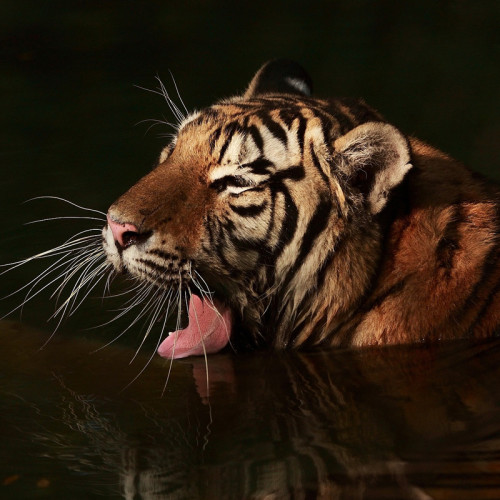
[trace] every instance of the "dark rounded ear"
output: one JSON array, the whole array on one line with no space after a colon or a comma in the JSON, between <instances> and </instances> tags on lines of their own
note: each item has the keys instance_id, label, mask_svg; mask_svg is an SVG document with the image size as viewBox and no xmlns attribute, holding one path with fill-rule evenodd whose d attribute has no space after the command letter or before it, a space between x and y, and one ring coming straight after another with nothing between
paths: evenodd
<instances>
[{"instance_id":1,"label":"dark rounded ear","mask_svg":"<svg viewBox=\"0 0 500 500\"><path fill-rule=\"evenodd\" d=\"M277 93L296 94L306 96L312 95L312 80L305 70L297 63L293 61L284 59L277 59L265 63L258 71L253 78L244 94L244 98L250 98L261 94L272 93Z\"/></svg>"},{"instance_id":2,"label":"dark rounded ear","mask_svg":"<svg viewBox=\"0 0 500 500\"><path fill-rule=\"evenodd\" d=\"M375 214L380 212L386 204L393 189L401 183L408 171L412 168L408 141L400 131L390 124L379 122L367 122L355 128L337 139L334 144L334 149L337 154L338 166L347 178L348 183L362 193L366 200L370 211Z\"/></svg>"}]
</instances>

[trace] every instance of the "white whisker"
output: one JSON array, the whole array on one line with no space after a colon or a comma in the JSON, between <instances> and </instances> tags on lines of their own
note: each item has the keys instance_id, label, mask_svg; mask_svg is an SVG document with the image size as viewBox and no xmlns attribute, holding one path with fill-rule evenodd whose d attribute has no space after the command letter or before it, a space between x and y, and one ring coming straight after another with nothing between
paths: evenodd
<instances>
[{"instance_id":1,"label":"white whisker","mask_svg":"<svg viewBox=\"0 0 500 500\"><path fill-rule=\"evenodd\" d=\"M193 308L194 315L200 336L201 344L202 344L205 362L206 370L207 395L207 398L209 395L209 380L208 365L207 354L204 342L203 334L202 333L197 314L196 308ZM186 294L185 300L187 301L187 295ZM188 307L188 305L186 301L186 307Z\"/></svg>"},{"instance_id":2,"label":"white whisker","mask_svg":"<svg viewBox=\"0 0 500 500\"><path fill-rule=\"evenodd\" d=\"M103 221L103 219L95 217L85 216L62 216L58 217L53 217L47 218L31 221L24 223L24 225L29 225L43 222L56 220L73 219L88 220L92 220Z\"/></svg>"},{"instance_id":3,"label":"white whisker","mask_svg":"<svg viewBox=\"0 0 500 500\"><path fill-rule=\"evenodd\" d=\"M71 302L73 298L75 298L83 286L88 282L89 278L85 274L89 267L94 263L98 256L96 256L87 258L76 267L64 280L58 288L58 289L62 290L68 283L73 276L83 267L86 267L82 273L77 280L70 294L51 316L48 321L58 316L61 312L66 310L68 306ZM107 265L107 262L100 265ZM64 314L61 316L64 317Z\"/></svg>"},{"instance_id":4,"label":"white whisker","mask_svg":"<svg viewBox=\"0 0 500 500\"><path fill-rule=\"evenodd\" d=\"M157 306L153 313L146 332L143 337L141 342L130 362L131 364L137 356L140 350L154 325L162 311L163 307L167 301L168 297L172 290L171 288L167 293L164 292L162 296L157 299ZM168 316L168 311L165 311L165 315Z\"/></svg>"},{"instance_id":5,"label":"white whisker","mask_svg":"<svg viewBox=\"0 0 500 500\"><path fill-rule=\"evenodd\" d=\"M183 113L180 110L175 103L170 97L163 83L157 74L156 79L160 86L160 90L162 94L170 108L170 109L178 121L179 122L181 122L185 117Z\"/></svg>"},{"instance_id":6,"label":"white whisker","mask_svg":"<svg viewBox=\"0 0 500 500\"><path fill-rule=\"evenodd\" d=\"M73 264L73 263L81 258L81 255L77 255L68 261L63 262L62 264L53 269L54 270L64 267L64 270L60 273L42 288L43 289L47 288L47 287L61 279L61 278L67 274L68 270ZM24 305L32 298L31 296L32 292L39 283L53 271L48 272L50 273L44 273L36 280L28 291L23 302ZM51 295L51 299L52 298L55 292ZM21 309L22 312L22 306Z\"/></svg>"},{"instance_id":7,"label":"white whisker","mask_svg":"<svg viewBox=\"0 0 500 500\"><path fill-rule=\"evenodd\" d=\"M213 294L214 293L210 291L210 287L208 285L205 280L199 272L195 270L196 271L194 271L197 277L202 281L206 288L206 294L212 296ZM199 289L200 288L201 289L202 288L197 285Z\"/></svg>"},{"instance_id":8,"label":"white whisker","mask_svg":"<svg viewBox=\"0 0 500 500\"><path fill-rule=\"evenodd\" d=\"M167 319L167 315L165 315L164 321L161 330L160 334L159 339L151 355L143 367L135 377L123 388L121 392L125 390L136 381L149 365L156 354L159 347L162 341L162 338L166 323ZM136 357L134 355L134 357L132 360Z\"/></svg>"},{"instance_id":9,"label":"white whisker","mask_svg":"<svg viewBox=\"0 0 500 500\"><path fill-rule=\"evenodd\" d=\"M20 292L34 283L35 286L48 275L60 268L67 265L68 261L63 260L68 254L66 251L63 256L58 259L38 275L30 281L21 287L7 295L1 298L0 300L3 300L12 296ZM56 264L61 263L60 266Z\"/></svg>"},{"instance_id":10,"label":"white whisker","mask_svg":"<svg viewBox=\"0 0 500 500\"><path fill-rule=\"evenodd\" d=\"M57 286L53 292L50 297L52 300L55 296L55 301L56 305L59 303L60 297L64 288L69 281L74 275L73 270L78 271L84 266L87 261L86 258L87 256L95 258L102 254L96 249L91 252L87 252L81 251L74 257L69 261L65 269L60 273L59 278L61 279L61 283Z\"/></svg>"},{"instance_id":11,"label":"white whisker","mask_svg":"<svg viewBox=\"0 0 500 500\"><path fill-rule=\"evenodd\" d=\"M0 265L0 267L5 267L12 266L7 269L1 272L0 271L0 276L8 272L29 262L39 259L51 257L58 255L62 253L70 253L75 251L73 247L77 246L84 241L88 241L92 239L96 240L96 236L86 236L73 241L70 239L58 246L48 250L39 253L33 256L26 258L22 260Z\"/></svg>"},{"instance_id":12,"label":"white whisker","mask_svg":"<svg viewBox=\"0 0 500 500\"><path fill-rule=\"evenodd\" d=\"M179 128L176 124L169 122L165 119L161 120L157 119L148 119L144 120L138 121L136 125L147 122L151 122L152 124L148 128L146 131L147 134L151 129L152 128L157 125L164 125L169 126L176 130Z\"/></svg>"},{"instance_id":13,"label":"white whisker","mask_svg":"<svg viewBox=\"0 0 500 500\"><path fill-rule=\"evenodd\" d=\"M136 324L139 319L141 318L150 310L152 301L154 301L157 290L153 294L153 296L148 299L142 310L136 317L128 326L128 327L115 337L109 342L95 351L98 351L110 345L117 340L129 330L132 326ZM143 300L136 300L134 303L110 321L98 326L103 326L108 324L116 320L128 312L134 307L139 304ZM147 290L148 294L150 293L153 288L153 285L150 285Z\"/></svg>"},{"instance_id":14,"label":"white whisker","mask_svg":"<svg viewBox=\"0 0 500 500\"><path fill-rule=\"evenodd\" d=\"M97 325L93 327L87 328L90 330L96 329L110 324L124 316L126 314L145 299L149 293L151 289L147 284L141 284L142 288L141 292L130 299L131 304L129 306L119 310L119 314L114 317L110 320L106 322ZM120 335L115 338L120 338L121 334Z\"/></svg>"},{"instance_id":15,"label":"white whisker","mask_svg":"<svg viewBox=\"0 0 500 500\"><path fill-rule=\"evenodd\" d=\"M189 113L188 109L187 109L181 96L177 85L174 77L172 71L169 70L177 95L184 109L186 114L185 116L187 116Z\"/></svg>"},{"instance_id":16,"label":"white whisker","mask_svg":"<svg viewBox=\"0 0 500 500\"><path fill-rule=\"evenodd\" d=\"M90 277L90 282L86 285L90 287L89 288L86 293L81 299L79 303L75 306L72 306L69 311L68 316L72 316L85 300L96 286L98 285L101 280L105 275L105 270L111 265L107 262L103 262L99 267L95 269ZM97 279L94 284L90 286L91 282L97 277Z\"/></svg>"},{"instance_id":17,"label":"white whisker","mask_svg":"<svg viewBox=\"0 0 500 500\"><path fill-rule=\"evenodd\" d=\"M84 284L83 284L75 290L74 288L74 291L72 295L74 295L74 299L70 302L68 302L54 330L53 334L57 331L64 318L66 317L66 311L69 304L70 306L68 316L72 315L71 314L71 310L72 306L70 304L74 304L74 300L75 301L78 294ZM105 262L100 265L97 269L98 273L102 271L107 267L107 263ZM92 274L91 278L93 279L95 278L95 274ZM78 304L77 308L78 308L80 304ZM70 295L70 297L68 299L72 297ZM52 316L55 317L55 315Z\"/></svg>"},{"instance_id":18,"label":"white whisker","mask_svg":"<svg viewBox=\"0 0 500 500\"><path fill-rule=\"evenodd\" d=\"M110 294L110 293L106 294L106 290L106 288L104 292L105 294L100 298L105 299L111 299L127 295L143 287L145 285L142 283L138 283L137 285L129 289L123 291L119 293ZM106 287L109 293L109 280L114 276L113 269L112 271L108 276L107 282L106 283Z\"/></svg>"},{"instance_id":19,"label":"white whisker","mask_svg":"<svg viewBox=\"0 0 500 500\"><path fill-rule=\"evenodd\" d=\"M68 263L78 262L76 266L70 265L67 266L67 270L63 271L60 275L61 279L64 275L64 278L60 284L54 291L51 296L52 299L56 295L56 304L62 291L74 275L87 264L97 258L103 255L102 249L96 247L93 251L88 251L84 249L79 251L78 254Z\"/></svg>"},{"instance_id":20,"label":"white whisker","mask_svg":"<svg viewBox=\"0 0 500 500\"><path fill-rule=\"evenodd\" d=\"M104 220L106 220L106 213L103 212L95 209L91 209L86 207L81 206L64 198L56 196L39 196L28 199L23 203L25 203L41 199L53 199L57 200L62 201L82 210L94 212L104 216Z\"/></svg>"},{"instance_id":21,"label":"white whisker","mask_svg":"<svg viewBox=\"0 0 500 500\"><path fill-rule=\"evenodd\" d=\"M111 267L106 281L105 284L103 292L103 299L106 297L110 297L110 282L111 278L115 275L113 268Z\"/></svg>"}]
</instances>

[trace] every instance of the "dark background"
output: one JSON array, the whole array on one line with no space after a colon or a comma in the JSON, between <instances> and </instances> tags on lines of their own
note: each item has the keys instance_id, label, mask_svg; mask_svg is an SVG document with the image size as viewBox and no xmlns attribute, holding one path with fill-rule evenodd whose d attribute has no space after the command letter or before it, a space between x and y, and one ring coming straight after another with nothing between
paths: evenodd
<instances>
[{"instance_id":1,"label":"dark background","mask_svg":"<svg viewBox=\"0 0 500 500\"><path fill-rule=\"evenodd\" d=\"M365 491L368 497L399 497L399 488L418 496L414 484L451 497L493 496L498 482L498 348L474 350L461 343L429 350L411 346L370 355L340 351L332 353L231 356L221 355L175 362L170 376L169 363L154 355L147 371L128 387L153 354L159 331L154 331L134 362L128 365L145 332L138 323L113 345L90 354L124 330L136 313L125 315L122 323L85 331L114 317L108 300L88 299L41 353L39 349L56 326L45 322L55 309L47 294L24 307L22 324L0 322L0 490L1 498L112 498L129 461L162 492L163 479L213 499L214 483L231 498L243 498L243 488L258 487L258 494L278 491L282 472L289 466L291 480L308 487L296 494L313 494L320 471L342 496ZM85 213L53 200L21 202L38 195L55 195L104 211L114 199L151 168L166 140L158 136L171 131L165 127L149 128L144 119L171 117L165 100L136 86L154 88L157 73L175 96L168 69L173 72L186 105L192 110L243 90L263 61L282 56L300 61L313 77L317 94L362 97L406 133L415 134L489 176L500 179L499 143L500 1L348 0L329 2L264 1L32 0L0 0L0 265L53 247L96 221L55 221L25 226L26 221L58 215L71 216ZM0 274L0 299L33 278L48 265L45 260ZM23 301L26 290L0 302L0 317ZM209 376L210 371L210 403L202 404ZM51 480L47 488L36 487L40 479ZM9 486L1 483L13 477L20 479ZM168 386L163 398L159 397L168 376ZM396 471L408 471L408 480Z\"/></svg>"},{"instance_id":2,"label":"dark background","mask_svg":"<svg viewBox=\"0 0 500 500\"><path fill-rule=\"evenodd\" d=\"M0 243L0 261L6 262L53 246L76 231L74 222L40 224L23 227L24 222L45 216L76 214L67 207L46 201L20 204L30 197L49 194L64 197L83 205L105 211L112 201L151 168L166 140L158 136L170 131L164 126L147 131L149 124L137 122L153 118L171 117L164 99L134 86L154 88L157 73L175 97L169 70L173 72L186 106L192 110L209 104L216 99L241 92L260 65L270 58L285 57L300 61L313 77L316 95L362 97L405 133L417 135L490 177L500 179L499 144L500 1L387 1L357 0L325 2L268 1L236 2L187 1L183 2L122 0L76 1L2 0L0 7L0 86L2 103L0 117L0 210L3 225ZM19 270L0 278L0 295L22 281L25 271Z\"/></svg>"}]
</instances>

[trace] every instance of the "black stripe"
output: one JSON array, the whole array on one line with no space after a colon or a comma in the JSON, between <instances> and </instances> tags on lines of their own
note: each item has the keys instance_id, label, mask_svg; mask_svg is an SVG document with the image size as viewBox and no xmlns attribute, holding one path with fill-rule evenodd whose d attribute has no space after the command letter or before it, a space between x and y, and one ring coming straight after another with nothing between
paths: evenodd
<instances>
[{"instance_id":1,"label":"black stripe","mask_svg":"<svg viewBox=\"0 0 500 500\"><path fill-rule=\"evenodd\" d=\"M310 335L299 345L303 349L307 349L323 343L320 339L323 334L326 327L326 314L318 320L312 329ZM305 319L300 324L295 327L286 344L291 347L295 345L296 340L300 335L302 331L304 325L310 321L310 319ZM310 300L310 296L306 296L303 302ZM298 307L302 308L302 304Z\"/></svg>"},{"instance_id":2,"label":"black stripe","mask_svg":"<svg viewBox=\"0 0 500 500\"><path fill-rule=\"evenodd\" d=\"M305 131L306 133L307 123L307 119L300 115L299 120L299 126L297 130L297 138L299 145L301 156L302 159L303 157L304 151Z\"/></svg>"},{"instance_id":3,"label":"black stripe","mask_svg":"<svg viewBox=\"0 0 500 500\"><path fill-rule=\"evenodd\" d=\"M229 145L231 138L228 138L221 148L219 155L218 162L220 165L222 161L222 159Z\"/></svg>"},{"instance_id":4,"label":"black stripe","mask_svg":"<svg viewBox=\"0 0 500 500\"><path fill-rule=\"evenodd\" d=\"M221 236L220 242L215 246L215 251L223 267L230 271L232 279L240 279L243 274L240 270L231 265L224 256L224 251L229 248L228 241L235 247L241 250L249 250L257 252L257 264L262 257L262 252L268 251L265 238L261 240L242 240L234 236L235 225L232 220L226 220L224 224L219 221L221 228L220 232Z\"/></svg>"},{"instance_id":5,"label":"black stripe","mask_svg":"<svg viewBox=\"0 0 500 500\"><path fill-rule=\"evenodd\" d=\"M220 127L210 134L209 141L210 152L213 153L216 143L220 136L222 132L222 127Z\"/></svg>"},{"instance_id":6,"label":"black stripe","mask_svg":"<svg viewBox=\"0 0 500 500\"><path fill-rule=\"evenodd\" d=\"M310 147L310 151L314 166L316 167L329 191L330 191L330 180L326 173L324 172L317 156L314 150L314 146L313 141L310 141L309 145Z\"/></svg>"},{"instance_id":7,"label":"black stripe","mask_svg":"<svg viewBox=\"0 0 500 500\"><path fill-rule=\"evenodd\" d=\"M301 165L297 165L288 168L284 170L281 170L275 173L272 178L273 184L282 183L283 180L288 179L296 181L302 180L305 176L305 168Z\"/></svg>"},{"instance_id":8,"label":"black stripe","mask_svg":"<svg viewBox=\"0 0 500 500\"><path fill-rule=\"evenodd\" d=\"M297 226L298 218L298 209L287 189L283 184L275 191L283 193L284 199L284 208L285 216L282 222L278 238L278 242L281 252L277 252L275 258L277 259L285 247L292 239L294 237Z\"/></svg>"},{"instance_id":9,"label":"black stripe","mask_svg":"<svg viewBox=\"0 0 500 500\"><path fill-rule=\"evenodd\" d=\"M238 238L231 233L230 240L233 245L240 250L247 251L251 250L256 252L258 256L257 262L259 262L262 257L261 253L265 250L267 251L266 242L265 238L261 239L253 239L255 240L243 239Z\"/></svg>"},{"instance_id":10,"label":"black stripe","mask_svg":"<svg viewBox=\"0 0 500 500\"><path fill-rule=\"evenodd\" d=\"M219 224L223 231L232 233L235 229L235 224L232 219L226 217L222 220L219 220Z\"/></svg>"},{"instance_id":11,"label":"black stripe","mask_svg":"<svg viewBox=\"0 0 500 500\"><path fill-rule=\"evenodd\" d=\"M261 204L256 204L244 206L237 206L230 203L229 206L234 212L240 216L245 217L254 217L260 214L264 211L267 206L267 201L263 201L265 202Z\"/></svg>"},{"instance_id":12,"label":"black stripe","mask_svg":"<svg viewBox=\"0 0 500 500\"><path fill-rule=\"evenodd\" d=\"M500 292L500 281L496 283L496 284L490 292L483 305L476 316L468 331L468 336L474 337L474 331L478 324L484 317L484 315L488 310L497 294ZM494 332L489 333L500 333L500 325L497 324Z\"/></svg>"},{"instance_id":13,"label":"black stripe","mask_svg":"<svg viewBox=\"0 0 500 500\"><path fill-rule=\"evenodd\" d=\"M257 115L261 120L263 124L275 138L279 140L284 146L287 146L288 140L286 132L279 123L275 122L267 113L263 112L258 112Z\"/></svg>"},{"instance_id":14,"label":"black stripe","mask_svg":"<svg viewBox=\"0 0 500 500\"><path fill-rule=\"evenodd\" d=\"M300 249L294 264L284 280L283 288L286 288L293 278L302 264L304 260L309 253L318 237L327 227L332 207L331 199L327 196L323 195L318 204L312 217L309 222L306 230L302 238Z\"/></svg>"},{"instance_id":15,"label":"black stripe","mask_svg":"<svg viewBox=\"0 0 500 500\"><path fill-rule=\"evenodd\" d=\"M270 210L271 208L270 222L267 231L266 235L266 239L269 239L272 231L274 229L275 219L276 194L276 190L271 188L271 205Z\"/></svg>"},{"instance_id":16,"label":"black stripe","mask_svg":"<svg viewBox=\"0 0 500 500\"><path fill-rule=\"evenodd\" d=\"M383 121L382 117L374 110L367 105L362 101L358 99L348 98L341 98L335 100L349 109L349 111L356 121L353 126L357 126L368 121Z\"/></svg>"},{"instance_id":17,"label":"black stripe","mask_svg":"<svg viewBox=\"0 0 500 500\"><path fill-rule=\"evenodd\" d=\"M459 318L463 317L467 311L467 307L473 307L474 303L474 299L477 295L481 286L484 286L489 277L491 272L498 268L499 254L498 245L495 245L494 251L490 252L490 255L493 254L497 257L493 261L484 267L480 280L476 284L473 291L466 300L466 303L460 312ZM467 336L474 336L474 331L479 322L481 321L485 313L490 306L495 296L500 291L500 281L491 285L494 285L485 299L483 304L475 316L468 329ZM486 268L489 272L489 273L485 273Z\"/></svg>"},{"instance_id":18,"label":"black stripe","mask_svg":"<svg viewBox=\"0 0 500 500\"><path fill-rule=\"evenodd\" d=\"M141 258L135 260L153 269L162 275L172 271L165 267L148 259Z\"/></svg>"},{"instance_id":19,"label":"black stripe","mask_svg":"<svg viewBox=\"0 0 500 500\"><path fill-rule=\"evenodd\" d=\"M455 317L458 324L461 324L468 311L476 304L478 295L481 288L484 287L489 280L492 274L499 264L500 258L499 246L500 230L500 218L497 213L494 223L494 233L497 239L485 258L483 263L481 273L473 289L464 302L459 311L456 312ZM470 334L472 332L479 316L477 315L475 320L473 320L469 329Z\"/></svg>"},{"instance_id":20,"label":"black stripe","mask_svg":"<svg viewBox=\"0 0 500 500\"><path fill-rule=\"evenodd\" d=\"M256 145L258 148L261 155L263 152L263 140L259 130L258 129L254 124L247 129Z\"/></svg>"},{"instance_id":21,"label":"black stripe","mask_svg":"<svg viewBox=\"0 0 500 500\"><path fill-rule=\"evenodd\" d=\"M215 190L220 193L229 187L252 187L253 185L252 183L243 177L238 175L227 175L213 181L209 185L210 188Z\"/></svg>"},{"instance_id":22,"label":"black stripe","mask_svg":"<svg viewBox=\"0 0 500 500\"><path fill-rule=\"evenodd\" d=\"M170 260L174 261L178 260L178 256L174 254L168 253L158 249L152 249L154 250L150 250L146 253L156 255L166 260Z\"/></svg>"},{"instance_id":23,"label":"black stripe","mask_svg":"<svg viewBox=\"0 0 500 500\"><path fill-rule=\"evenodd\" d=\"M447 277L450 277L453 266L453 259L457 250L459 247L459 239L458 230L460 226L464 221L462 206L456 203L453 207L453 212L443 232L443 234L437 244L435 253L438 264L444 270Z\"/></svg>"},{"instance_id":24,"label":"black stripe","mask_svg":"<svg viewBox=\"0 0 500 500\"><path fill-rule=\"evenodd\" d=\"M157 274L147 269L140 268L140 273L146 275L150 280L154 282L154 284L160 287L165 284L171 282L177 284L184 279L188 277L185 271L178 272L165 274Z\"/></svg>"},{"instance_id":25,"label":"black stripe","mask_svg":"<svg viewBox=\"0 0 500 500\"><path fill-rule=\"evenodd\" d=\"M297 109L288 107L287 108L283 108L279 110L279 117L286 125L289 129L292 127L294 121L300 116L298 113Z\"/></svg>"},{"instance_id":26,"label":"black stripe","mask_svg":"<svg viewBox=\"0 0 500 500\"><path fill-rule=\"evenodd\" d=\"M212 251L211 247L204 243L202 243L201 247L203 251L207 254L211 254L212 252Z\"/></svg>"},{"instance_id":27,"label":"black stripe","mask_svg":"<svg viewBox=\"0 0 500 500\"><path fill-rule=\"evenodd\" d=\"M298 323L294 324L291 332L287 335L285 343L286 343L286 347L294 346L296 340L301 333L305 324L309 322L311 318L305 318ZM304 343L299 347L308 347ZM280 322L283 320L282 315L280 315Z\"/></svg>"},{"instance_id":28,"label":"black stripe","mask_svg":"<svg viewBox=\"0 0 500 500\"><path fill-rule=\"evenodd\" d=\"M261 105L263 105L270 110L275 110L281 107L288 107L296 105L299 101L298 97L280 95L268 96L270 97L263 96L256 99Z\"/></svg>"},{"instance_id":29,"label":"black stripe","mask_svg":"<svg viewBox=\"0 0 500 500\"><path fill-rule=\"evenodd\" d=\"M251 172L258 175L270 174L270 171L268 167L275 165L272 162L263 157L261 157L251 162L240 165L239 168L249 168L253 171Z\"/></svg>"},{"instance_id":30,"label":"black stripe","mask_svg":"<svg viewBox=\"0 0 500 500\"><path fill-rule=\"evenodd\" d=\"M379 306L388 298L392 295L399 294L405 287L407 282L407 278L403 278L377 296L370 300L366 305L362 307L360 312L364 315L368 313L373 309Z\"/></svg>"},{"instance_id":31,"label":"black stripe","mask_svg":"<svg viewBox=\"0 0 500 500\"><path fill-rule=\"evenodd\" d=\"M200 126L203 125L206 120L207 117L214 116L217 114L215 113L207 110L207 111L190 121L186 126L186 128L195 128Z\"/></svg>"},{"instance_id":32,"label":"black stripe","mask_svg":"<svg viewBox=\"0 0 500 500\"><path fill-rule=\"evenodd\" d=\"M299 212L286 186L282 185L271 187L271 213L269 226L264 240L268 241L271 233L277 223L281 222L281 226L278 234L276 247L266 255L262 255L261 262L266 264L266 279L269 286L273 286L275 279L275 263L294 236L297 228ZM281 221L276 221L276 197L279 192L283 195L284 217Z\"/></svg>"},{"instance_id":33,"label":"black stripe","mask_svg":"<svg viewBox=\"0 0 500 500\"><path fill-rule=\"evenodd\" d=\"M210 244L212 248L215 246L216 242L213 229L213 224L212 220L208 214L206 221L204 225L206 228L208 233Z\"/></svg>"},{"instance_id":34,"label":"black stripe","mask_svg":"<svg viewBox=\"0 0 500 500\"><path fill-rule=\"evenodd\" d=\"M219 241L215 245L215 252L220 261L222 266L227 269L234 269L227 260L224 255L224 251L228 246L225 240L226 238L226 234L223 230L221 222L217 219L215 219L215 223L220 227L218 227Z\"/></svg>"},{"instance_id":35,"label":"black stripe","mask_svg":"<svg viewBox=\"0 0 500 500\"><path fill-rule=\"evenodd\" d=\"M228 108L232 108L231 111L233 114L233 108L237 108L237 113L242 113L247 110L251 110L255 108L256 106L254 102L248 101L240 101L236 103L234 102L226 104L224 103L220 103L213 105L213 107L220 108L224 110Z\"/></svg>"},{"instance_id":36,"label":"black stripe","mask_svg":"<svg viewBox=\"0 0 500 500\"><path fill-rule=\"evenodd\" d=\"M397 295L404 289L407 283L407 279L405 278L396 283L368 302L360 307L359 308L353 307L349 316L334 329L326 335L324 339L317 346L330 346L334 337L340 334L343 336L339 345L347 347L352 344L352 339L358 327L365 318L368 313L373 309L379 306L392 295ZM343 331L348 327L347 331Z\"/></svg>"},{"instance_id":37,"label":"black stripe","mask_svg":"<svg viewBox=\"0 0 500 500\"><path fill-rule=\"evenodd\" d=\"M338 125L338 120L337 120L329 114L324 111L323 109L314 107L312 109L314 116L320 120L324 141L326 142L330 141L332 134L331 132L334 125ZM344 133L350 129L347 129Z\"/></svg>"},{"instance_id":38,"label":"black stripe","mask_svg":"<svg viewBox=\"0 0 500 500\"><path fill-rule=\"evenodd\" d=\"M339 238L334 242L334 248L330 249L323 261L318 267L318 273L316 277L316 290L319 290L323 287L329 267L331 263L338 253L342 248L346 241Z\"/></svg>"},{"instance_id":39,"label":"black stripe","mask_svg":"<svg viewBox=\"0 0 500 500\"><path fill-rule=\"evenodd\" d=\"M229 145L234 135L237 131L242 132L241 127L238 122L230 122L224 129L224 133L226 136L226 140L221 149L219 154L218 163L220 164Z\"/></svg>"},{"instance_id":40,"label":"black stripe","mask_svg":"<svg viewBox=\"0 0 500 500\"><path fill-rule=\"evenodd\" d=\"M207 122L211 120L217 121L218 120L220 116L218 111L213 108L206 108L199 117L191 122L190 123L202 124L203 122Z\"/></svg>"},{"instance_id":41,"label":"black stripe","mask_svg":"<svg viewBox=\"0 0 500 500\"><path fill-rule=\"evenodd\" d=\"M330 107L331 105L331 110L340 128L340 133L344 134L356 127L356 124L349 115L346 115L338 106L338 101L331 100L333 101L329 101Z\"/></svg>"}]
</instances>

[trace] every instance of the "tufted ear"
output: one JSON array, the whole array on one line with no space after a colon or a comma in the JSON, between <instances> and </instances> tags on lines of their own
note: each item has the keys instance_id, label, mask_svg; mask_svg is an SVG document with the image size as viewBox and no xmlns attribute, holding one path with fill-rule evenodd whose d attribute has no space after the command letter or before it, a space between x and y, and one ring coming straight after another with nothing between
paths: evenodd
<instances>
[{"instance_id":1,"label":"tufted ear","mask_svg":"<svg viewBox=\"0 0 500 500\"><path fill-rule=\"evenodd\" d=\"M366 198L369 207L372 213L379 213L385 206L392 190L401 183L407 172L411 169L409 145L407 140L400 131L390 124L379 122L368 122L357 127L335 141L334 146L339 162L339 167L346 176L350 185L360 190Z\"/></svg>"},{"instance_id":2,"label":"tufted ear","mask_svg":"<svg viewBox=\"0 0 500 500\"><path fill-rule=\"evenodd\" d=\"M284 59L277 59L265 63L258 71L253 78L244 94L244 98L250 98L261 94L272 93L278 93L297 94L307 96L312 95L312 80L305 70L296 62Z\"/></svg>"}]
</instances>

